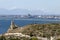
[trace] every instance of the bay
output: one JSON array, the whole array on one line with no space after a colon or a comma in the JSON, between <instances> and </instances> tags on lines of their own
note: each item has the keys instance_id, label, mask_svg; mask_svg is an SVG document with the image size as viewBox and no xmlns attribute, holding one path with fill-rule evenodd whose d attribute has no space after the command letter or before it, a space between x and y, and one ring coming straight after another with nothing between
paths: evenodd
<instances>
[{"instance_id":1,"label":"bay","mask_svg":"<svg viewBox=\"0 0 60 40\"><path fill-rule=\"evenodd\" d=\"M49 19L42 18L38 19L14 19L14 23L19 26L22 27L26 25L33 24L38 24L51 23L60 23L60 19ZM2 19L0 21L0 34L4 34L6 31L7 33L7 31L10 26L10 24L12 19L4 19L6 20Z\"/></svg>"}]
</instances>

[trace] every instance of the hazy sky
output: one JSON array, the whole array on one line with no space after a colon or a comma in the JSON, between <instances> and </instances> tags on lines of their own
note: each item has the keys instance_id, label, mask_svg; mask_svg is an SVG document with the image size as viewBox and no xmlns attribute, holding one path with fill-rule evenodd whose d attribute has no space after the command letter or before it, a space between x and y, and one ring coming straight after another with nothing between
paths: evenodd
<instances>
[{"instance_id":1,"label":"hazy sky","mask_svg":"<svg viewBox=\"0 0 60 40\"><path fill-rule=\"evenodd\" d=\"M30 9L37 10L41 10L51 12L49 11L58 12L59 14L60 10L60 0L0 0L0 8L11 9L19 8L22 9Z\"/></svg>"}]
</instances>

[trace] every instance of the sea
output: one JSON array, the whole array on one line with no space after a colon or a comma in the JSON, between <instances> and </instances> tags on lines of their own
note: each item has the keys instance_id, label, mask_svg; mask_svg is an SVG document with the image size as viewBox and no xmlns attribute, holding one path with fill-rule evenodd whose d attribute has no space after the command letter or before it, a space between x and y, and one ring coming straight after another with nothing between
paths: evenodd
<instances>
[{"instance_id":1,"label":"sea","mask_svg":"<svg viewBox=\"0 0 60 40\"><path fill-rule=\"evenodd\" d=\"M35 19L31 18L33 19L14 19L14 23L20 27L22 27L26 25L33 24L40 24L53 23L60 23L60 19L47 19L45 18ZM9 27L10 27L11 21L13 19L0 19L0 34L2 34L6 33Z\"/></svg>"}]
</instances>

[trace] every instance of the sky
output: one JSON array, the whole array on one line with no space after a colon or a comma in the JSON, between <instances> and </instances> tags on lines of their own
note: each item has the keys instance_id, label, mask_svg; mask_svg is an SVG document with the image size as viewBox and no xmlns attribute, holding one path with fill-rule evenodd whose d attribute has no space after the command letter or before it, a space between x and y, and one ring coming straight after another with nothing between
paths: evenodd
<instances>
[{"instance_id":1,"label":"sky","mask_svg":"<svg viewBox=\"0 0 60 40\"><path fill-rule=\"evenodd\" d=\"M0 8L9 9L23 9L36 10L40 10L48 12L53 12L57 14L58 13L59 15L60 11L60 0L0 0Z\"/></svg>"}]
</instances>

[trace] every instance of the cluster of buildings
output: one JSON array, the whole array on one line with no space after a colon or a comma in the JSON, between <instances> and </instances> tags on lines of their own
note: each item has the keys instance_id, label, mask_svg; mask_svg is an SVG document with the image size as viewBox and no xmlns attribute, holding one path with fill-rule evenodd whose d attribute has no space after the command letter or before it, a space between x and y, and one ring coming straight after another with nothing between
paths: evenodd
<instances>
[{"instance_id":1,"label":"cluster of buildings","mask_svg":"<svg viewBox=\"0 0 60 40\"><path fill-rule=\"evenodd\" d=\"M2 19L6 18L4 19L10 18L8 19L13 18L17 19L24 18L48 18L52 19L50 18L55 19L60 19L60 16L56 15L33 15L30 14L26 15L0 15L0 18L4 18Z\"/></svg>"}]
</instances>

